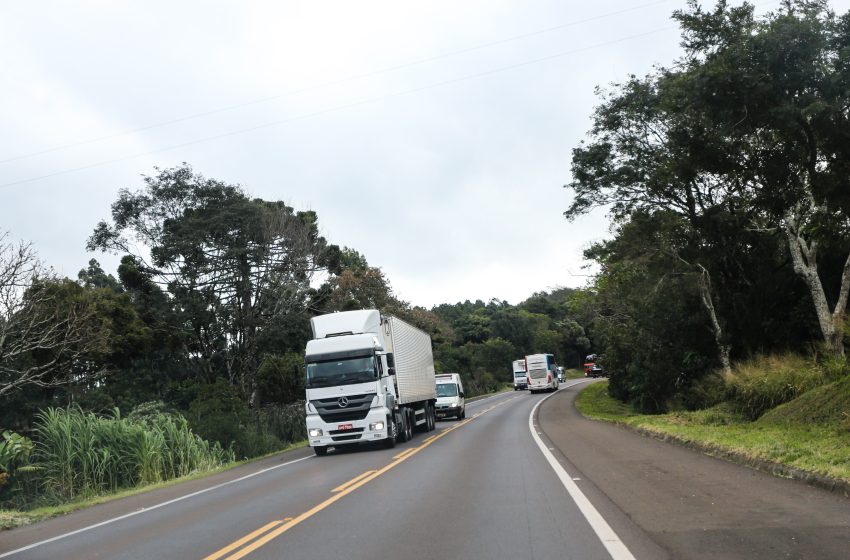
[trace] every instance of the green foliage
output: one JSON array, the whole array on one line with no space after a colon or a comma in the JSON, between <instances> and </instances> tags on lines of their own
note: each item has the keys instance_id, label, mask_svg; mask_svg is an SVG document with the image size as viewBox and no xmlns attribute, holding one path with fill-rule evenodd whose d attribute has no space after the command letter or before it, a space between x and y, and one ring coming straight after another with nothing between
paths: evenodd
<instances>
[{"instance_id":1,"label":"green foliage","mask_svg":"<svg viewBox=\"0 0 850 560\"><path fill-rule=\"evenodd\" d=\"M726 379L729 399L737 410L748 419L755 420L771 409L788 402L824 383L826 379L822 370L809 360L797 355L784 355L758 356L750 360L736 364Z\"/></svg>"},{"instance_id":2,"label":"green foliage","mask_svg":"<svg viewBox=\"0 0 850 560\"><path fill-rule=\"evenodd\" d=\"M257 373L258 387L262 402L279 403L289 403L304 399L304 373L303 369L304 357L302 352L290 352L283 355L266 355L261 362Z\"/></svg>"},{"instance_id":3,"label":"green foliage","mask_svg":"<svg viewBox=\"0 0 850 560\"><path fill-rule=\"evenodd\" d=\"M138 486L215 468L233 460L233 454L216 444L211 444L193 433L182 416L160 413L152 414L136 419L122 418L116 409L111 417L102 417L75 407L66 409L49 408L38 415L32 459L40 471L39 493L50 501L60 501Z\"/></svg>"}]
</instances>

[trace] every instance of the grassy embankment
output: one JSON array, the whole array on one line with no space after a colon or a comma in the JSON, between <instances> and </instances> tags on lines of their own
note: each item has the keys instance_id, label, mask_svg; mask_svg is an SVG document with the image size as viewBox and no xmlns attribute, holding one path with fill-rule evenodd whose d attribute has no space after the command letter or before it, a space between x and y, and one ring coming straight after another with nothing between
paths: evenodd
<instances>
[{"instance_id":1,"label":"grassy embankment","mask_svg":"<svg viewBox=\"0 0 850 560\"><path fill-rule=\"evenodd\" d=\"M694 411L676 411L658 415L637 414L628 405L611 398L607 392L608 382L591 384L580 393L576 402L578 409L587 417L623 424L655 436L680 442L717 455L790 477L807 478L824 486L833 486L832 480L845 489L850 487L850 376L831 381L826 376L824 382L777 406L765 408L764 401L754 420L740 404L741 393L706 409ZM799 389L784 382L784 389ZM765 386L771 382L761 379L758 384Z\"/></svg>"}]
</instances>

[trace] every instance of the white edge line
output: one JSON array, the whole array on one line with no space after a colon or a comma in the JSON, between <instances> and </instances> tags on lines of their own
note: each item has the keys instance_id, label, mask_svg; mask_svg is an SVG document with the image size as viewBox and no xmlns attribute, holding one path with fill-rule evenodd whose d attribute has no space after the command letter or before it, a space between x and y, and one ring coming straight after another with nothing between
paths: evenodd
<instances>
[{"instance_id":1,"label":"white edge line","mask_svg":"<svg viewBox=\"0 0 850 560\"><path fill-rule=\"evenodd\" d=\"M59 540L116 522L185 500L253 477L261 474L299 462L304 460L313 458L313 455L297 459L278 465L268 467L232 480L157 504L94 524L44 540L4 553L0 554L0 558L8 557L33 548Z\"/></svg>"},{"instance_id":2,"label":"white edge line","mask_svg":"<svg viewBox=\"0 0 850 560\"><path fill-rule=\"evenodd\" d=\"M528 425L532 436L546 459L557 475L561 482L604 546L613 560L635 560L635 558L619 537L579 488L555 457L548 449L537 433L534 426L534 416L538 408L544 401L559 393L555 392L536 403L529 415Z\"/></svg>"}]
</instances>

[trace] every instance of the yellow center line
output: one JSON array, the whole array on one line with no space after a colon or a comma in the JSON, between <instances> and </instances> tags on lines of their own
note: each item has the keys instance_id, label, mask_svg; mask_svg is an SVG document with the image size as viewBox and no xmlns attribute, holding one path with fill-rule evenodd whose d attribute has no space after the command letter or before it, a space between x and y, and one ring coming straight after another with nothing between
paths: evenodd
<instances>
[{"instance_id":1,"label":"yellow center line","mask_svg":"<svg viewBox=\"0 0 850 560\"><path fill-rule=\"evenodd\" d=\"M279 525L285 521L277 520L269 523L240 539L212 554L204 558L204 560L216 560L230 552L278 525Z\"/></svg>"},{"instance_id":2,"label":"yellow center line","mask_svg":"<svg viewBox=\"0 0 850 560\"><path fill-rule=\"evenodd\" d=\"M430 441L424 442L419 446L411 449L400 457L377 471L371 471L346 484L347 487L310 509L264 535L227 558L226 560L238 560L286 532L290 529L330 506L337 501L397 466L451 432L470 422L473 418L469 418L437 434ZM490 410L502 405L518 397L511 397L490 408ZM239 546L235 543L228 548L232 547ZM483 412L475 416L480 416Z\"/></svg>"},{"instance_id":3,"label":"yellow center line","mask_svg":"<svg viewBox=\"0 0 850 560\"><path fill-rule=\"evenodd\" d=\"M394 459L398 459L402 458L411 453L414 448L410 448L398 454L393 457Z\"/></svg>"},{"instance_id":4,"label":"yellow center line","mask_svg":"<svg viewBox=\"0 0 850 560\"><path fill-rule=\"evenodd\" d=\"M335 488L331 491L334 493L339 492L345 490L349 486L353 484L375 472L374 470L370 470L365 472Z\"/></svg>"}]
</instances>

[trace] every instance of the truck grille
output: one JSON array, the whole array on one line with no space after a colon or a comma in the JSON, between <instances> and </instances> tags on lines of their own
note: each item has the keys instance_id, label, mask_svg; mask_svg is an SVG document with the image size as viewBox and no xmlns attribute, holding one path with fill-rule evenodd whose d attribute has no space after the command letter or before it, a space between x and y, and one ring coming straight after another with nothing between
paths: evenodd
<instances>
[{"instance_id":1,"label":"truck grille","mask_svg":"<svg viewBox=\"0 0 850 560\"><path fill-rule=\"evenodd\" d=\"M338 436L334 436L330 439L335 442L347 441L356 440L361 438L361 434L353 434L355 435Z\"/></svg>"},{"instance_id":2,"label":"truck grille","mask_svg":"<svg viewBox=\"0 0 850 560\"><path fill-rule=\"evenodd\" d=\"M362 395L346 395L345 397L348 401L345 407L340 406L340 398L336 397L321 399L310 401L324 422L333 423L365 419L370 409L375 394L364 394Z\"/></svg>"}]
</instances>

